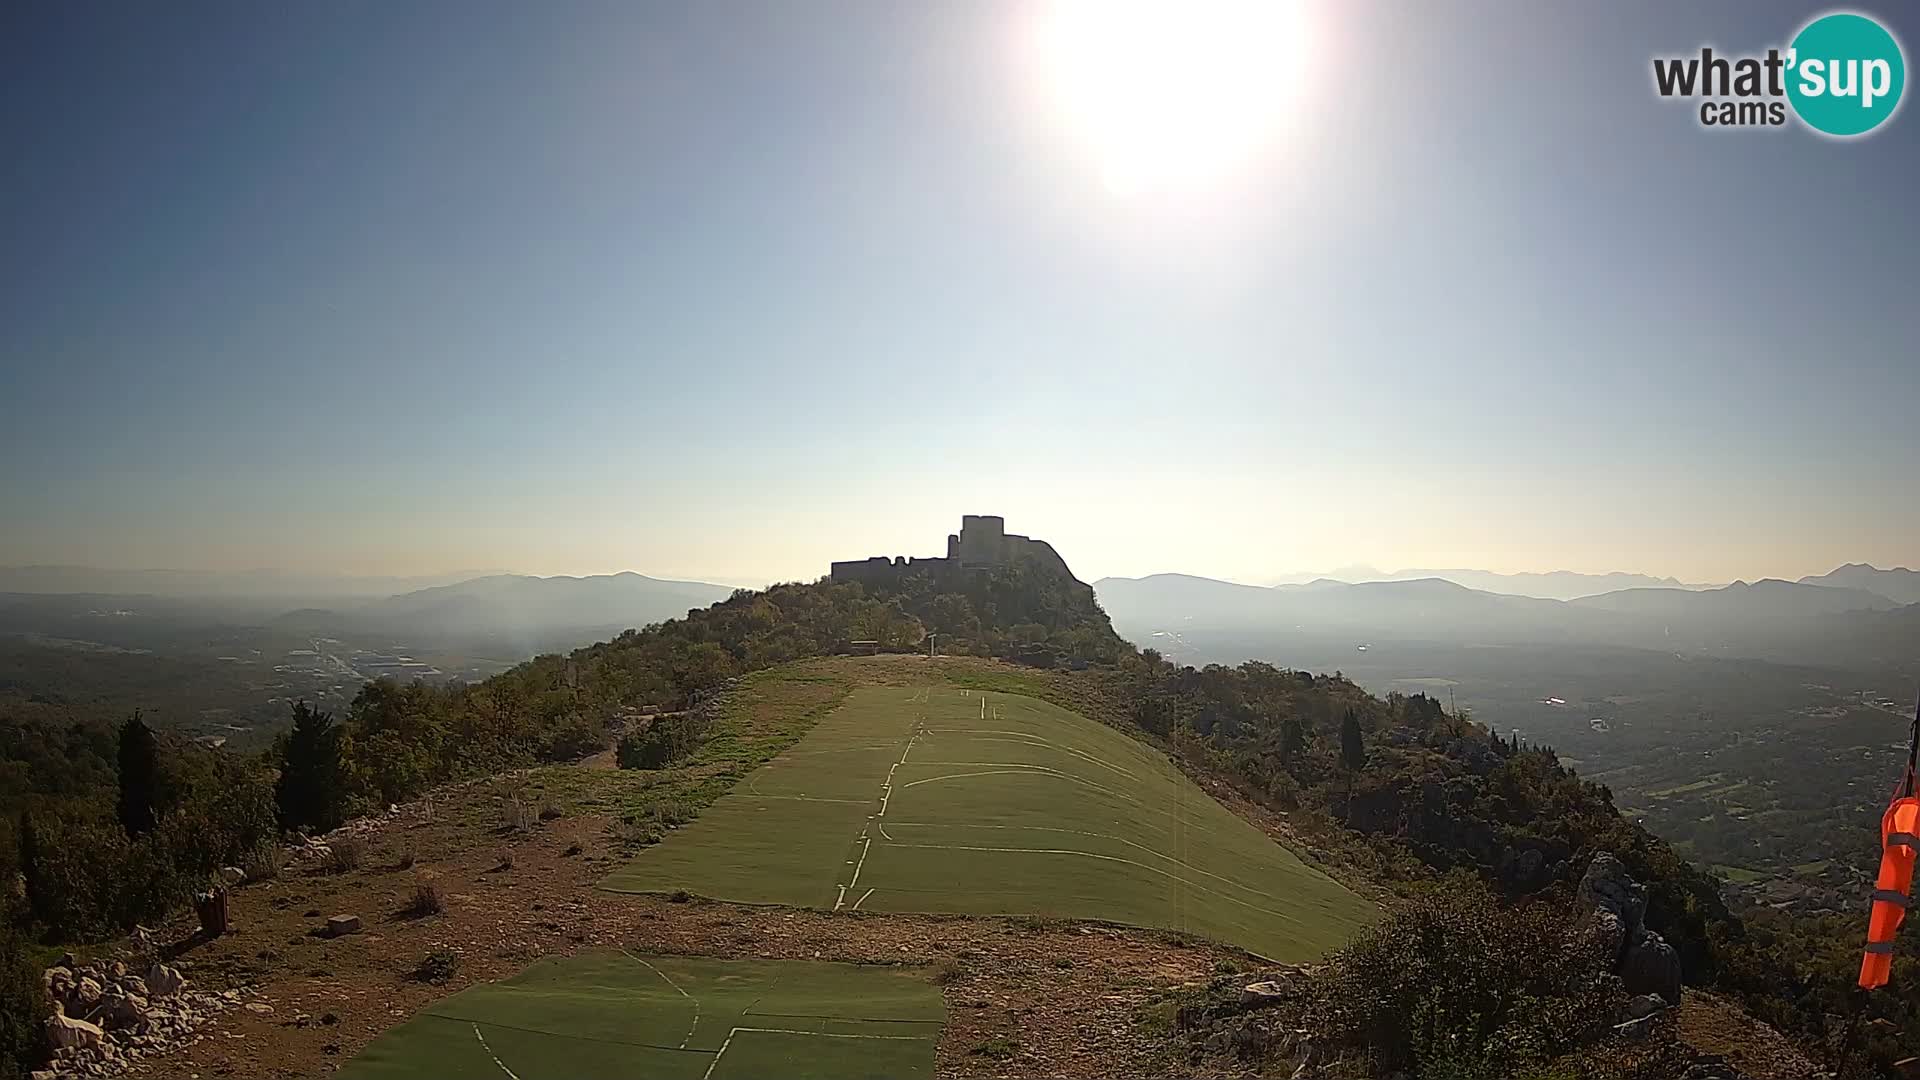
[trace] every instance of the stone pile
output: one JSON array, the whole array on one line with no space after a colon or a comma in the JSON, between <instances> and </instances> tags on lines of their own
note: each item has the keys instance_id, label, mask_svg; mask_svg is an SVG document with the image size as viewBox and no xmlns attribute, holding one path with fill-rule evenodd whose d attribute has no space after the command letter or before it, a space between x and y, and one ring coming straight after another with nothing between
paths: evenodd
<instances>
[{"instance_id":1,"label":"stone pile","mask_svg":"<svg viewBox=\"0 0 1920 1080\"><path fill-rule=\"evenodd\" d=\"M50 1068L32 1073L33 1080L59 1080L113 1076L127 1070L139 1058L162 1054L199 1040L198 1029L216 1014L241 1004L248 992L235 990L217 993L194 990L178 969L156 961L138 973L122 961L99 960L80 965L70 954L44 973L44 985L54 1013L46 1023L48 1042L54 1051Z\"/></svg>"},{"instance_id":2,"label":"stone pile","mask_svg":"<svg viewBox=\"0 0 1920 1080\"><path fill-rule=\"evenodd\" d=\"M1192 1053L1230 1055L1245 1065L1262 1067L1265 1075L1301 1080L1320 1076L1320 1066L1330 1058L1328 1048L1318 1044L1311 1031L1277 1019L1282 1015L1291 1016L1321 969L1304 965L1279 965L1256 972L1214 978L1198 1002L1181 1007L1174 1020L1175 1029L1183 1034Z\"/></svg>"}]
</instances>

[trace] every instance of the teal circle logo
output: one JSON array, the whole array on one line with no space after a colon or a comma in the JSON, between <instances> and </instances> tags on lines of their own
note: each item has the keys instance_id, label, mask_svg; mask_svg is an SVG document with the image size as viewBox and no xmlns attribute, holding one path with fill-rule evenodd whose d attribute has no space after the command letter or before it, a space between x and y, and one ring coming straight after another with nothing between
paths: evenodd
<instances>
[{"instance_id":1,"label":"teal circle logo","mask_svg":"<svg viewBox=\"0 0 1920 1080\"><path fill-rule=\"evenodd\" d=\"M1866 134L1890 118L1898 107L1904 87L1904 58L1898 41L1875 20L1859 14L1842 12L1825 15L1806 25L1793 40L1789 50L1787 95L1798 117L1812 128L1831 136L1848 137Z\"/></svg>"}]
</instances>

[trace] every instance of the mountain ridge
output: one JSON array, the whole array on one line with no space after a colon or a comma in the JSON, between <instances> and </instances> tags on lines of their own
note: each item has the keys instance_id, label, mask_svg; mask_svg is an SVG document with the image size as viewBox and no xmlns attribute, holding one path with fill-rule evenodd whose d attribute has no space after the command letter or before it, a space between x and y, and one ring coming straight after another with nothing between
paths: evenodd
<instances>
[{"instance_id":1,"label":"mountain ridge","mask_svg":"<svg viewBox=\"0 0 1920 1080\"><path fill-rule=\"evenodd\" d=\"M1862 589L1880 594L1900 604L1920 603L1920 572L1903 566L1881 569L1866 563L1847 563L1824 575L1813 575L1800 578L1799 583Z\"/></svg>"}]
</instances>

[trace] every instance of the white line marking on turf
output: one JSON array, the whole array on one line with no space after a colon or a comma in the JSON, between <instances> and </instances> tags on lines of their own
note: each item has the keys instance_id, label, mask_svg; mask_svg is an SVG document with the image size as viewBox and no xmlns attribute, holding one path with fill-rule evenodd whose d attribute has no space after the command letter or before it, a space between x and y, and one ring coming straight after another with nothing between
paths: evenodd
<instances>
[{"instance_id":1,"label":"white line marking on turf","mask_svg":"<svg viewBox=\"0 0 1920 1080\"><path fill-rule=\"evenodd\" d=\"M852 910L858 910L867 898L871 896L875 889L871 887L859 897L852 906Z\"/></svg>"},{"instance_id":2,"label":"white line marking on turf","mask_svg":"<svg viewBox=\"0 0 1920 1080\"><path fill-rule=\"evenodd\" d=\"M1105 761L1095 756L1073 748L1057 744L1040 737L1022 732L997 729L961 729L941 728L928 731L977 735L1002 735L1015 737L1006 739L982 739L978 741L1000 741L1042 746L1061 752L1077 756L1134 780L1140 779L1134 773Z\"/></svg>"},{"instance_id":3,"label":"white line marking on turf","mask_svg":"<svg viewBox=\"0 0 1920 1080\"><path fill-rule=\"evenodd\" d=\"M865 844L848 888L856 887L865 861L873 843L873 839L865 836Z\"/></svg>"},{"instance_id":4,"label":"white line marking on turf","mask_svg":"<svg viewBox=\"0 0 1920 1080\"><path fill-rule=\"evenodd\" d=\"M505 1075L513 1080L521 1080L518 1076L500 1060L498 1056L492 1051L480 1029L479 1025L476 1023L472 1025L475 1036L494 1063Z\"/></svg>"},{"instance_id":5,"label":"white line marking on turf","mask_svg":"<svg viewBox=\"0 0 1920 1080\"><path fill-rule=\"evenodd\" d=\"M942 764L999 766L985 771L938 775L911 782L902 786L906 788L934 782L1007 773L1016 774L1039 774L1065 779L1139 805L1143 805L1140 800L1125 793L1108 788L1070 773L1045 767L1018 763L976 762L942 762Z\"/></svg>"},{"instance_id":6,"label":"white line marking on turf","mask_svg":"<svg viewBox=\"0 0 1920 1080\"><path fill-rule=\"evenodd\" d=\"M700 1008L699 1001L681 987L662 971L643 958L626 949L622 949L623 954L646 967L694 1005L693 1022L679 1048L684 1050L699 1024Z\"/></svg>"},{"instance_id":7,"label":"white line marking on turf","mask_svg":"<svg viewBox=\"0 0 1920 1080\"><path fill-rule=\"evenodd\" d=\"M894 1041L925 1041L925 1036L907 1036L817 1032L792 1029L749 1027L734 1027L729 1032L701 1080L709 1080L735 1035L742 1032L755 1033L770 1033L832 1038L863 1039Z\"/></svg>"},{"instance_id":8,"label":"white line marking on turf","mask_svg":"<svg viewBox=\"0 0 1920 1080\"><path fill-rule=\"evenodd\" d=\"M879 812L868 819L870 823L885 815L893 789L893 777L899 766L905 763L921 732L917 726L898 760L890 767L883 784ZM837 887L840 891L833 910L838 911L843 906L846 890L856 886L873 842L868 826L864 826L856 840L865 841L850 882ZM884 826L881 830L884 836Z\"/></svg>"}]
</instances>

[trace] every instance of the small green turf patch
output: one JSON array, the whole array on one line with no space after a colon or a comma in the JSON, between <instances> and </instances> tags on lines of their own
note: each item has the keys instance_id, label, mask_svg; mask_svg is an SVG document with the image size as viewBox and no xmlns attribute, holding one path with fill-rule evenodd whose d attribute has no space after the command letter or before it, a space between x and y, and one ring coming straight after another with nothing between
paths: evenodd
<instances>
[{"instance_id":1,"label":"small green turf patch","mask_svg":"<svg viewBox=\"0 0 1920 1080\"><path fill-rule=\"evenodd\" d=\"M739 961L597 952L541 961L510 980L471 988L434 1003L406 1023L377 1039L341 1071L348 1080L380 1080L455 1077L561 1080L630 1076L678 1080L704 1080L772 1076L841 1080L931 1077L935 1043L946 1016L940 992L925 971L799 961Z\"/></svg>"}]
</instances>

